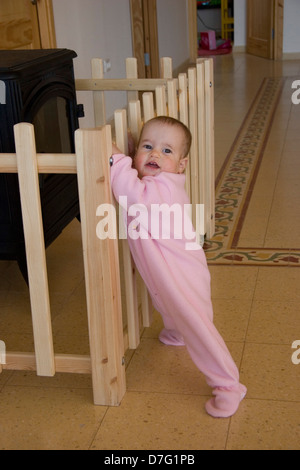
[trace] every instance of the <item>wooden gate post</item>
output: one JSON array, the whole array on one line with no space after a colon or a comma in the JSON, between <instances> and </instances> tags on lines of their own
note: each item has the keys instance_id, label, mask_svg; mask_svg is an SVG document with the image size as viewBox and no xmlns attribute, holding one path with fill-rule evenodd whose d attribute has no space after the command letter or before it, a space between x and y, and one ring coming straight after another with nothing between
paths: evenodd
<instances>
[{"instance_id":1,"label":"wooden gate post","mask_svg":"<svg viewBox=\"0 0 300 470\"><path fill-rule=\"evenodd\" d=\"M27 261L32 318L34 338L36 362L37 374L41 376L53 376L55 373L55 363L53 345L49 293L42 217L38 175L38 170L34 130L33 125L28 123L21 123L14 126L15 141L19 183Z\"/></svg>"},{"instance_id":2,"label":"wooden gate post","mask_svg":"<svg viewBox=\"0 0 300 470\"><path fill-rule=\"evenodd\" d=\"M103 203L109 204L114 208L110 185L109 162L112 147L110 126L105 126L100 129L80 129L75 132L75 143L77 159L77 167L81 220L86 290L89 326L90 348L94 397L94 403L98 405L119 405L126 390L121 297L117 238L98 239L96 231L98 221L96 214L98 206Z\"/></svg>"}]
</instances>

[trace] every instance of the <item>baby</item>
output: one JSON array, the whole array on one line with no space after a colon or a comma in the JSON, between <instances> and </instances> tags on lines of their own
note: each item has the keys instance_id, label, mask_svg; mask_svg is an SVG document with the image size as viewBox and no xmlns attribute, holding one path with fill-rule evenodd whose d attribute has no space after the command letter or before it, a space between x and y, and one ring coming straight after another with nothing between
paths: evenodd
<instances>
[{"instance_id":1,"label":"baby","mask_svg":"<svg viewBox=\"0 0 300 470\"><path fill-rule=\"evenodd\" d=\"M118 201L122 195L127 197L126 209L135 204L148 208L148 214L144 227L140 227L141 234L147 229L149 236L128 237L128 241L133 258L150 294L155 308L162 316L164 327L158 339L166 345L181 346L185 345L193 361L206 378L208 385L212 387L214 396L206 404L205 409L212 417L229 417L237 411L240 402L246 395L246 387L239 383L239 372L222 338L213 324L213 311L211 299L210 276L204 252L199 245L197 250L186 250L187 243L191 243L190 234L187 240L184 232L181 237L176 236L179 227L171 226L169 238L153 236L151 232L153 224L149 223L151 216L151 207L156 204L180 205L184 214L185 205L190 203L185 190L185 177L184 172L188 161L187 157L191 143L191 135L189 129L179 121L169 117L161 116L148 121L143 128L135 155L133 159L120 153L118 149L114 147L111 159L111 181L113 193ZM133 218L128 211L127 224Z\"/></svg>"}]
</instances>

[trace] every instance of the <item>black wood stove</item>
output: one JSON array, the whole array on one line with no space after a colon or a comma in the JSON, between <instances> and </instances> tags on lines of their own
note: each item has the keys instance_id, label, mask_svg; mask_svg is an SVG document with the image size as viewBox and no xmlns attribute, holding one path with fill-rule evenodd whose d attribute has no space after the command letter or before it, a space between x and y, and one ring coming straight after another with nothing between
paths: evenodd
<instances>
[{"instance_id":1,"label":"black wood stove","mask_svg":"<svg viewBox=\"0 0 300 470\"><path fill-rule=\"evenodd\" d=\"M78 128L79 106L77 107L73 66L73 60L76 56L75 52L65 49L54 49L50 50L26 50L0 51L0 153L15 153L13 125L20 122L29 122L34 125L36 138L37 153L74 153L74 132ZM51 175L39 175L45 242L46 247L50 245L62 231L75 217L79 217L79 207L77 183L77 175ZM14 174L0 174L0 260L16 260L25 279L27 282L27 267L18 181L18 176Z\"/></svg>"}]
</instances>

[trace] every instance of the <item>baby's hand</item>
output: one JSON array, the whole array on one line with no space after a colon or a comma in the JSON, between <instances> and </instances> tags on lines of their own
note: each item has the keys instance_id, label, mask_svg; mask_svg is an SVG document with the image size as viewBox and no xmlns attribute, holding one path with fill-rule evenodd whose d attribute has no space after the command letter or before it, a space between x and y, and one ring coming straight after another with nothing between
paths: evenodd
<instances>
[{"instance_id":1,"label":"baby's hand","mask_svg":"<svg viewBox=\"0 0 300 470\"><path fill-rule=\"evenodd\" d=\"M112 154L121 154L124 152L120 152L122 151L114 144L116 143L112 143Z\"/></svg>"},{"instance_id":2,"label":"baby's hand","mask_svg":"<svg viewBox=\"0 0 300 470\"><path fill-rule=\"evenodd\" d=\"M136 151L136 147L134 139L130 131L128 131L128 156L131 156L129 157L134 158ZM122 154L123 152L118 148L114 142L112 142L112 154Z\"/></svg>"},{"instance_id":3,"label":"baby's hand","mask_svg":"<svg viewBox=\"0 0 300 470\"><path fill-rule=\"evenodd\" d=\"M129 129L128 134L128 155L132 158L134 158L136 151L136 144L134 139Z\"/></svg>"}]
</instances>

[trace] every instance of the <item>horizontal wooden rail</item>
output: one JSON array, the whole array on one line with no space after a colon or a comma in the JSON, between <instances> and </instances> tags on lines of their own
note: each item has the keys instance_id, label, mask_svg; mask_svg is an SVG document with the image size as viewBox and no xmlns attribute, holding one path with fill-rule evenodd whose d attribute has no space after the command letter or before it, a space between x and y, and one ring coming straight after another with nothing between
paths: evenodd
<instances>
[{"instance_id":1,"label":"horizontal wooden rail","mask_svg":"<svg viewBox=\"0 0 300 470\"><path fill-rule=\"evenodd\" d=\"M41 173L52 174L50 173L69 174L77 174L76 154L42 154L37 154L37 158L38 172ZM0 173L15 173L18 171L17 167L17 163L16 154L8 153L2 153L0 156Z\"/></svg>"},{"instance_id":2,"label":"horizontal wooden rail","mask_svg":"<svg viewBox=\"0 0 300 470\"><path fill-rule=\"evenodd\" d=\"M75 86L77 91L140 91L154 91L157 86L167 85L168 79L75 79Z\"/></svg>"},{"instance_id":3,"label":"horizontal wooden rail","mask_svg":"<svg viewBox=\"0 0 300 470\"><path fill-rule=\"evenodd\" d=\"M86 355L79 355L59 354L55 354L54 357L55 364L55 368L56 372L66 373L70 373L91 374L92 370L91 364L91 360L90 356ZM36 357L35 353L13 352L9 352L6 356L6 364L2 364L3 370L20 370L35 371L37 370L36 361Z\"/></svg>"}]
</instances>

